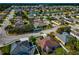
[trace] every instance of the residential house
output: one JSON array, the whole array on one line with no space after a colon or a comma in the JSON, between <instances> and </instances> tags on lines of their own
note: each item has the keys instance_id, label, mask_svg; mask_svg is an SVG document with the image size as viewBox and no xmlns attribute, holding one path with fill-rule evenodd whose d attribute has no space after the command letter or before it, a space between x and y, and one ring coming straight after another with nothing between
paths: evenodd
<instances>
[{"instance_id":1,"label":"residential house","mask_svg":"<svg viewBox=\"0 0 79 59\"><path fill-rule=\"evenodd\" d=\"M24 23L23 22L22 17L18 16L16 18L15 26L16 28L20 28L20 29L24 27Z\"/></svg>"},{"instance_id":2,"label":"residential house","mask_svg":"<svg viewBox=\"0 0 79 59\"><path fill-rule=\"evenodd\" d=\"M78 28L76 29L71 29L71 33L70 34L78 39L79 39L79 29Z\"/></svg>"},{"instance_id":3,"label":"residential house","mask_svg":"<svg viewBox=\"0 0 79 59\"><path fill-rule=\"evenodd\" d=\"M45 19L44 19L37 18L33 20L33 25L34 23L35 28L43 26L50 24L50 22Z\"/></svg>"},{"instance_id":4,"label":"residential house","mask_svg":"<svg viewBox=\"0 0 79 59\"><path fill-rule=\"evenodd\" d=\"M68 41L68 38L69 34L65 32L61 33L63 34L56 34L57 37L61 39L60 40L64 42L65 45Z\"/></svg>"},{"instance_id":5,"label":"residential house","mask_svg":"<svg viewBox=\"0 0 79 59\"><path fill-rule=\"evenodd\" d=\"M34 54L36 47L37 46L34 46L31 42L25 41L19 41L21 42L16 42L11 45L11 49L10 54L13 55L34 55Z\"/></svg>"},{"instance_id":6,"label":"residential house","mask_svg":"<svg viewBox=\"0 0 79 59\"><path fill-rule=\"evenodd\" d=\"M53 50L55 50L59 45L59 44L56 40L49 38L51 37L42 38L44 37L41 38L36 40L37 45L41 48L41 50L47 53L49 52L53 52Z\"/></svg>"}]
</instances>

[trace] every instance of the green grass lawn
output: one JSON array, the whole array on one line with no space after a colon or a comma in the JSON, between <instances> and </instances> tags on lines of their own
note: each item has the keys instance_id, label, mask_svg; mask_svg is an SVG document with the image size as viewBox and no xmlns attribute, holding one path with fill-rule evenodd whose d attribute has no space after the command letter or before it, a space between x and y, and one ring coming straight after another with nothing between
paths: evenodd
<instances>
[{"instance_id":1,"label":"green grass lawn","mask_svg":"<svg viewBox=\"0 0 79 59\"><path fill-rule=\"evenodd\" d=\"M0 24L2 24L4 20L0 20Z\"/></svg>"},{"instance_id":2,"label":"green grass lawn","mask_svg":"<svg viewBox=\"0 0 79 59\"><path fill-rule=\"evenodd\" d=\"M64 55L65 54L65 50L61 47L60 47L56 49L55 52L56 55Z\"/></svg>"},{"instance_id":3,"label":"green grass lawn","mask_svg":"<svg viewBox=\"0 0 79 59\"><path fill-rule=\"evenodd\" d=\"M8 46L1 47L0 49L4 55L6 54L10 54L10 51L11 45L6 45Z\"/></svg>"}]
</instances>

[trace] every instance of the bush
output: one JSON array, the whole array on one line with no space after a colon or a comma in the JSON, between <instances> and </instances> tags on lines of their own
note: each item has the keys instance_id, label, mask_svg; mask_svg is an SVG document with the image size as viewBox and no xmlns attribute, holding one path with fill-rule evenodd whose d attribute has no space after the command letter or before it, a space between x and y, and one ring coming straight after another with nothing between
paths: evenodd
<instances>
[{"instance_id":1,"label":"bush","mask_svg":"<svg viewBox=\"0 0 79 59\"><path fill-rule=\"evenodd\" d=\"M79 40L75 37L72 36L68 38L68 42L67 42L66 46L70 46L70 50L72 51L72 54L75 50L76 52L79 51Z\"/></svg>"},{"instance_id":2,"label":"bush","mask_svg":"<svg viewBox=\"0 0 79 59\"><path fill-rule=\"evenodd\" d=\"M5 29L7 31L9 31L7 32L11 34L15 32L15 28L11 25L8 25Z\"/></svg>"},{"instance_id":3,"label":"bush","mask_svg":"<svg viewBox=\"0 0 79 59\"><path fill-rule=\"evenodd\" d=\"M66 53L64 49L61 47L60 47L56 49L55 52L56 55L64 55Z\"/></svg>"},{"instance_id":4,"label":"bush","mask_svg":"<svg viewBox=\"0 0 79 59\"><path fill-rule=\"evenodd\" d=\"M57 33L63 34L61 33L65 32L70 33L71 29L71 27L69 26L63 26L57 29Z\"/></svg>"},{"instance_id":5,"label":"bush","mask_svg":"<svg viewBox=\"0 0 79 59\"><path fill-rule=\"evenodd\" d=\"M6 45L8 46L1 47L0 49L3 53L5 55L9 55L10 53L11 45Z\"/></svg>"},{"instance_id":6,"label":"bush","mask_svg":"<svg viewBox=\"0 0 79 59\"><path fill-rule=\"evenodd\" d=\"M0 20L1 25L2 24L4 20Z\"/></svg>"},{"instance_id":7,"label":"bush","mask_svg":"<svg viewBox=\"0 0 79 59\"><path fill-rule=\"evenodd\" d=\"M33 44L37 44L35 43L36 41L36 37L32 36L29 38L30 43L31 42L33 42Z\"/></svg>"}]
</instances>

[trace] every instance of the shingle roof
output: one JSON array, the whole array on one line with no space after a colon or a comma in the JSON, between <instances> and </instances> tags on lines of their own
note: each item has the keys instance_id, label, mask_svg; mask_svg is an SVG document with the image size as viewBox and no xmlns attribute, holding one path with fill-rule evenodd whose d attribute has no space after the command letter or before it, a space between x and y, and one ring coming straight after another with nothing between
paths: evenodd
<instances>
[{"instance_id":1,"label":"shingle roof","mask_svg":"<svg viewBox=\"0 0 79 59\"><path fill-rule=\"evenodd\" d=\"M65 44L67 42L67 38L68 34L64 32L63 34L57 34L57 35Z\"/></svg>"},{"instance_id":2,"label":"shingle roof","mask_svg":"<svg viewBox=\"0 0 79 59\"><path fill-rule=\"evenodd\" d=\"M13 43L18 45L11 51L12 56L13 55L33 55L35 50L35 46L31 44L31 43L27 41L23 41L24 42Z\"/></svg>"}]
</instances>

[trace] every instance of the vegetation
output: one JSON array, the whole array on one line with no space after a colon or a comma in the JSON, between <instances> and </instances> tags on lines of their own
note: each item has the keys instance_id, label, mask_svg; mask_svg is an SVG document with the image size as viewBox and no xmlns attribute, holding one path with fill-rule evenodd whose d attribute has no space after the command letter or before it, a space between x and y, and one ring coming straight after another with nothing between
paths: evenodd
<instances>
[{"instance_id":1,"label":"vegetation","mask_svg":"<svg viewBox=\"0 0 79 59\"><path fill-rule=\"evenodd\" d=\"M1 23L0 26L1 28Z\"/></svg>"},{"instance_id":2,"label":"vegetation","mask_svg":"<svg viewBox=\"0 0 79 59\"><path fill-rule=\"evenodd\" d=\"M61 47L60 47L56 49L55 52L56 55L62 55L66 54L66 51Z\"/></svg>"},{"instance_id":3,"label":"vegetation","mask_svg":"<svg viewBox=\"0 0 79 59\"><path fill-rule=\"evenodd\" d=\"M12 5L8 4L4 5L6 4L0 4L0 11L2 11L10 7Z\"/></svg>"},{"instance_id":4,"label":"vegetation","mask_svg":"<svg viewBox=\"0 0 79 59\"><path fill-rule=\"evenodd\" d=\"M31 42L33 42L33 44L37 44L35 43L36 41L36 37L32 36L29 38L30 43Z\"/></svg>"},{"instance_id":5,"label":"vegetation","mask_svg":"<svg viewBox=\"0 0 79 59\"><path fill-rule=\"evenodd\" d=\"M55 54L58 55L65 55L63 54L70 55L74 55L79 54L79 40L76 38L72 36L69 36L68 39L68 41L65 46L69 51L69 53L66 53L66 51L64 51L62 47L58 47L55 51Z\"/></svg>"},{"instance_id":6,"label":"vegetation","mask_svg":"<svg viewBox=\"0 0 79 59\"><path fill-rule=\"evenodd\" d=\"M13 25L9 25L4 29L7 31L9 32L7 33L14 34L12 33L20 34L32 31L32 25L30 24L25 24L22 28L14 27Z\"/></svg>"},{"instance_id":7,"label":"vegetation","mask_svg":"<svg viewBox=\"0 0 79 59\"><path fill-rule=\"evenodd\" d=\"M27 19L28 21L28 12L27 11L23 11L22 14L23 14L22 17Z\"/></svg>"},{"instance_id":8,"label":"vegetation","mask_svg":"<svg viewBox=\"0 0 79 59\"><path fill-rule=\"evenodd\" d=\"M1 47L0 49L4 55L9 55L10 53L11 45L6 45L8 46Z\"/></svg>"},{"instance_id":9,"label":"vegetation","mask_svg":"<svg viewBox=\"0 0 79 59\"><path fill-rule=\"evenodd\" d=\"M68 41L65 46L70 52L67 54L71 54L69 55L74 54L72 55L76 54L79 54L79 53L76 52L79 52L79 41L76 37L70 36L68 37Z\"/></svg>"},{"instance_id":10,"label":"vegetation","mask_svg":"<svg viewBox=\"0 0 79 59\"><path fill-rule=\"evenodd\" d=\"M67 45L70 45L71 47L71 49L78 50L79 50L79 46L78 48L79 44L79 40L75 37L71 37L73 36L69 37Z\"/></svg>"},{"instance_id":11,"label":"vegetation","mask_svg":"<svg viewBox=\"0 0 79 59\"><path fill-rule=\"evenodd\" d=\"M15 24L15 20L13 19L9 21L12 23L10 24Z\"/></svg>"},{"instance_id":12,"label":"vegetation","mask_svg":"<svg viewBox=\"0 0 79 59\"><path fill-rule=\"evenodd\" d=\"M9 25L4 29L8 31L8 33L12 34L13 33L16 31L12 25Z\"/></svg>"},{"instance_id":13,"label":"vegetation","mask_svg":"<svg viewBox=\"0 0 79 59\"><path fill-rule=\"evenodd\" d=\"M23 13L23 12L20 12L20 13L18 12L15 13L15 16L19 15L18 16L22 16L22 19L21 19L24 22L21 24L22 26L19 26L18 23L16 23L17 21L16 21L16 18L13 18L12 20L9 21L11 22L11 25L8 25L5 29L5 30L7 30L7 31L9 34L23 34L23 33L26 33L29 32L33 30L33 26L30 20L28 20L28 18L26 17L26 13L25 12ZM16 25L15 24L16 23ZM19 22L20 23L20 22ZM14 25L15 25L15 26ZM17 25L17 26L16 26Z\"/></svg>"},{"instance_id":14,"label":"vegetation","mask_svg":"<svg viewBox=\"0 0 79 59\"><path fill-rule=\"evenodd\" d=\"M52 28L52 25L50 24L48 25L44 26L46 27L43 26L43 29L48 29Z\"/></svg>"},{"instance_id":15,"label":"vegetation","mask_svg":"<svg viewBox=\"0 0 79 59\"><path fill-rule=\"evenodd\" d=\"M53 19L49 16L47 16L48 21L51 21Z\"/></svg>"},{"instance_id":16,"label":"vegetation","mask_svg":"<svg viewBox=\"0 0 79 59\"><path fill-rule=\"evenodd\" d=\"M79 22L76 22L76 24L79 24Z\"/></svg>"},{"instance_id":17,"label":"vegetation","mask_svg":"<svg viewBox=\"0 0 79 59\"><path fill-rule=\"evenodd\" d=\"M2 24L4 20L0 20L0 24Z\"/></svg>"},{"instance_id":18,"label":"vegetation","mask_svg":"<svg viewBox=\"0 0 79 59\"><path fill-rule=\"evenodd\" d=\"M71 27L69 26L61 26L61 27L57 29L57 33L63 34L61 33L65 32L70 33L71 29Z\"/></svg>"},{"instance_id":19,"label":"vegetation","mask_svg":"<svg viewBox=\"0 0 79 59\"><path fill-rule=\"evenodd\" d=\"M33 27L34 26L30 23L31 24L25 24L25 32L32 31Z\"/></svg>"}]
</instances>

